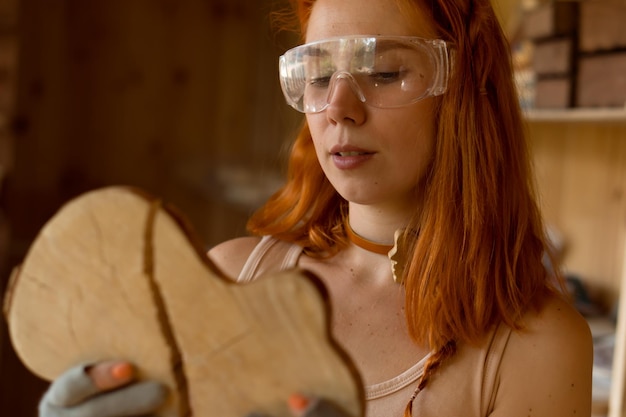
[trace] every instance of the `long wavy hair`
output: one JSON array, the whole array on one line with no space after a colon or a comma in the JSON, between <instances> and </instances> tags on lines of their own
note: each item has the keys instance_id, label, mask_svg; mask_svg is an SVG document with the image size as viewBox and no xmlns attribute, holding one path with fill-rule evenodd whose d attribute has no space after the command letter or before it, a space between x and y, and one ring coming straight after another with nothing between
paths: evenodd
<instances>
[{"instance_id":1,"label":"long wavy hair","mask_svg":"<svg viewBox=\"0 0 626 417\"><path fill-rule=\"evenodd\" d=\"M522 316L530 308L538 308L544 294L557 290L550 272L545 269L542 258L549 251L539 210L536 202L533 177L523 121L514 83L510 47L488 0L395 0L408 17L413 13L427 14L440 37L450 43L453 53L453 67L447 92L440 98L435 112L436 142L433 160L425 182L424 205L411 221L410 230L419 230L419 234L408 239L411 256L405 268L406 318L411 336L418 343L428 346L435 352L427 366L419 388L424 388L433 370L446 358L453 355L459 342L477 344L494 325L503 322L516 329L523 329ZM253 234L267 234L302 245L310 256L332 256L348 244L343 225L348 205L331 186L318 163L308 127L304 124L293 145L289 162L287 183L249 220L248 227ZM314 0L291 0L293 8L290 15L297 21L301 35L305 32ZM287 14L281 14L283 28L288 25Z\"/></svg>"}]
</instances>

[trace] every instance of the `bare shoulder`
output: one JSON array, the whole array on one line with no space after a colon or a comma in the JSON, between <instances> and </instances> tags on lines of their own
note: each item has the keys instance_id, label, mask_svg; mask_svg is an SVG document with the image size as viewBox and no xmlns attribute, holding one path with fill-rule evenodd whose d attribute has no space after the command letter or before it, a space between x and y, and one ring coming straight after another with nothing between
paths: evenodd
<instances>
[{"instance_id":1,"label":"bare shoulder","mask_svg":"<svg viewBox=\"0 0 626 417\"><path fill-rule=\"evenodd\" d=\"M534 346L548 351L553 350L566 354L578 356L583 359L588 352L586 351L592 349L592 339L590 330L587 322L581 314L576 310L572 304L562 297L555 295L549 295L539 311L531 311L526 314L524 321L525 329L511 336L516 339L516 344L524 349Z\"/></svg>"},{"instance_id":2,"label":"bare shoulder","mask_svg":"<svg viewBox=\"0 0 626 417\"><path fill-rule=\"evenodd\" d=\"M215 246L208 251L209 259L227 276L234 279L238 276L246 262L250 254L260 241L261 237L241 237L226 241Z\"/></svg>"},{"instance_id":3,"label":"bare shoulder","mask_svg":"<svg viewBox=\"0 0 626 417\"><path fill-rule=\"evenodd\" d=\"M586 321L571 304L556 295L548 297L540 310L528 312L524 318L524 330L512 332L506 351L502 359L500 379L499 400L492 416L528 415L535 417L586 416L590 415L591 405L591 375L593 360L593 344L590 330Z\"/></svg>"}]
</instances>

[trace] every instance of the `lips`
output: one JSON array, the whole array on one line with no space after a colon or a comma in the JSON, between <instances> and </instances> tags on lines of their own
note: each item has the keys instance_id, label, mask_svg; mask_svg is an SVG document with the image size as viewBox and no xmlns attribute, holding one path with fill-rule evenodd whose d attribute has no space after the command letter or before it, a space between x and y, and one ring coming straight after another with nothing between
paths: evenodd
<instances>
[{"instance_id":1,"label":"lips","mask_svg":"<svg viewBox=\"0 0 626 417\"><path fill-rule=\"evenodd\" d=\"M329 153L332 155L346 157L373 154L374 152L370 150L354 146L344 145L336 145L331 148Z\"/></svg>"},{"instance_id":2,"label":"lips","mask_svg":"<svg viewBox=\"0 0 626 417\"><path fill-rule=\"evenodd\" d=\"M330 154L334 164L339 169L345 170L358 168L372 158L376 154L374 152L359 148L340 146L336 146L331 149Z\"/></svg>"},{"instance_id":3,"label":"lips","mask_svg":"<svg viewBox=\"0 0 626 417\"><path fill-rule=\"evenodd\" d=\"M365 155L369 153L367 152L353 151L350 151L346 152L337 152L335 155L342 157L347 157L354 156Z\"/></svg>"}]
</instances>

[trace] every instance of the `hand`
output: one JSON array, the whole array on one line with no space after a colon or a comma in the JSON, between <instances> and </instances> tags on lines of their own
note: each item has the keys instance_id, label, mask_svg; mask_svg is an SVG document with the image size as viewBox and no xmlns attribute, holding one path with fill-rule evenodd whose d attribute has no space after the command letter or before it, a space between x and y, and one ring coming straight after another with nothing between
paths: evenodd
<instances>
[{"instance_id":1,"label":"hand","mask_svg":"<svg viewBox=\"0 0 626 417\"><path fill-rule=\"evenodd\" d=\"M289 399L288 403L290 411L294 417L353 417L328 400L317 398L312 398L299 394L292 394ZM256 413L251 413L245 417L270 417L265 415Z\"/></svg>"},{"instance_id":2,"label":"hand","mask_svg":"<svg viewBox=\"0 0 626 417\"><path fill-rule=\"evenodd\" d=\"M335 404L323 398L312 398L299 394L294 394L290 396L288 403L290 410L295 417L351 417L349 414L342 410Z\"/></svg>"},{"instance_id":3,"label":"hand","mask_svg":"<svg viewBox=\"0 0 626 417\"><path fill-rule=\"evenodd\" d=\"M165 400L167 396L166 386L154 381L135 382L135 369L130 363L123 361L107 361L89 365L82 365L71 368L54 381L44 395L39 405L39 417L115 417L145 415L155 411Z\"/></svg>"}]
</instances>

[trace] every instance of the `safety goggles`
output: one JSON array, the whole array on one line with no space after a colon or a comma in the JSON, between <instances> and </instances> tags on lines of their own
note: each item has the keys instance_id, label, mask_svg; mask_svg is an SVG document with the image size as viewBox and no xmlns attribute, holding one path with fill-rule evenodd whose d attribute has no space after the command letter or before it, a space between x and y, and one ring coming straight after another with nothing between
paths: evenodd
<instances>
[{"instance_id":1,"label":"safety goggles","mask_svg":"<svg viewBox=\"0 0 626 417\"><path fill-rule=\"evenodd\" d=\"M448 50L446 42L442 40L400 36L350 36L319 41L302 45L289 50L279 58L279 71L281 86L287 103L300 112L307 113L315 113L325 111L339 81L346 80L359 100L371 106L382 108L400 107L414 103L427 97L441 95L446 91L450 67Z\"/></svg>"}]
</instances>

